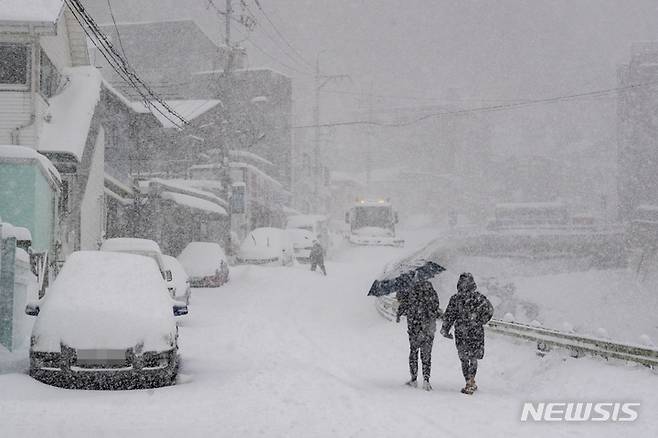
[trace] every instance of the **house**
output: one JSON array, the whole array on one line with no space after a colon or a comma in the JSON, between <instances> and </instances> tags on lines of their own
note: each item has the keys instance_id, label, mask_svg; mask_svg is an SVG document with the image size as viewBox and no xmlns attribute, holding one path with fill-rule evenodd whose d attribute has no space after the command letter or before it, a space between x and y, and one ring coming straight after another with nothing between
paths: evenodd
<instances>
[{"instance_id":1,"label":"house","mask_svg":"<svg viewBox=\"0 0 658 438\"><path fill-rule=\"evenodd\" d=\"M158 243L165 254L178 255L189 242L196 241L219 242L225 247L227 242L226 238L229 234L228 203L214 194L213 189L218 188L215 181L198 181L179 179L166 179L154 178L139 182L140 196L138 197L140 206L140 214L139 227L134 236L152 239Z\"/></svg>"},{"instance_id":2,"label":"house","mask_svg":"<svg viewBox=\"0 0 658 438\"><path fill-rule=\"evenodd\" d=\"M131 181L131 159L140 160L130 153L142 139L138 134L141 128L158 125L153 116L139 114L102 76L96 67L90 65L85 32L62 0L5 0L0 15L0 123L0 144L23 146L40 152L54 164L61 178L61 191L56 221L58 258L61 263L70 252L81 249L96 249L106 234L109 215L116 229L114 218L124 218L121 229L112 231L119 234L127 227L134 192Z\"/></svg>"},{"instance_id":3,"label":"house","mask_svg":"<svg viewBox=\"0 0 658 438\"><path fill-rule=\"evenodd\" d=\"M159 95L168 100L190 100L189 90L193 72L221 69L225 66L230 52L227 47L213 42L194 21L188 19L154 22L119 23L115 26L112 22L99 26L112 42L117 43L120 35L122 52L142 79ZM92 51L92 63L100 67L106 79L131 100L139 100L140 96L119 77L102 55ZM246 55L242 52L233 52L233 64L235 68L243 68ZM106 11L107 5L103 3L99 9Z\"/></svg>"}]
</instances>

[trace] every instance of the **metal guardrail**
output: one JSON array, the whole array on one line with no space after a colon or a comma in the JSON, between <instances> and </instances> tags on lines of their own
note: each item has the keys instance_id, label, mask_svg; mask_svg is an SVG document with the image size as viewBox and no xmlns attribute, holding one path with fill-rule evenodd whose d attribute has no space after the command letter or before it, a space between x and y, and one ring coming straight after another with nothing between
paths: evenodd
<instances>
[{"instance_id":1,"label":"metal guardrail","mask_svg":"<svg viewBox=\"0 0 658 438\"><path fill-rule=\"evenodd\" d=\"M537 343L538 354L545 354L553 348L561 348L569 351L573 357L579 357L587 355L632 362L653 368L658 368L658 350L652 348L588 337L556 330L493 319L484 327L489 331ZM391 294L377 298L376 308L381 315L391 321L395 319L398 304L396 299Z\"/></svg>"}]
</instances>

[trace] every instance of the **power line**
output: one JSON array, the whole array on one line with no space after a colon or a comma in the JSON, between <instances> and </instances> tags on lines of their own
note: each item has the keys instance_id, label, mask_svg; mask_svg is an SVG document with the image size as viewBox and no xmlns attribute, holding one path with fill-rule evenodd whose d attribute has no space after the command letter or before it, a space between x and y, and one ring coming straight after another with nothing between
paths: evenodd
<instances>
[{"instance_id":1,"label":"power line","mask_svg":"<svg viewBox=\"0 0 658 438\"><path fill-rule=\"evenodd\" d=\"M169 114L184 124L189 124L186 120L178 114L157 95L153 91L134 71L123 57L116 51L111 43L101 30L97 24L87 12L79 0L65 0L67 6L87 36L97 48L101 54L122 79L128 83L144 98L148 108L152 108L156 110L177 127L181 128L178 123L171 119ZM164 109L161 109L151 101L155 101Z\"/></svg>"},{"instance_id":2,"label":"power line","mask_svg":"<svg viewBox=\"0 0 658 438\"><path fill-rule=\"evenodd\" d=\"M532 100L527 100L522 102L479 107L467 109L450 111L444 111L427 114L410 120L393 122L381 122L366 120L343 121L330 123L293 126L292 129L302 129L322 127L333 127L346 126L367 125L393 128L410 126L428 119L449 116L464 115L477 113L492 112L517 109L523 107L544 104L549 104L584 98L605 96L612 93L657 85L658 81L635 84L625 86L592 91Z\"/></svg>"},{"instance_id":3,"label":"power line","mask_svg":"<svg viewBox=\"0 0 658 438\"><path fill-rule=\"evenodd\" d=\"M78 2L72 3L76 0L67 0L67 5L87 36L98 49L101 54L112 68L116 71L119 77L133 87L142 97L147 108L153 108L173 124L180 128L180 126L165 113L149 101L149 98L144 94L135 81L136 77L143 85L143 83L129 67L126 61L121 58L113 49L111 44L98 28L93 19L84 12L84 8ZM112 54L103 43L102 39L106 41L112 50ZM121 65L119 62L115 57L121 59ZM78 7L82 7L82 12Z\"/></svg>"},{"instance_id":4,"label":"power line","mask_svg":"<svg viewBox=\"0 0 658 438\"><path fill-rule=\"evenodd\" d=\"M283 47L271 33L267 31L265 27L259 25L258 29L260 29L264 36L284 55L295 65L299 66L300 68L309 69L309 68L294 57ZM253 15L253 13L247 4L242 0L241 0L243 5L249 13Z\"/></svg>"},{"instance_id":5,"label":"power line","mask_svg":"<svg viewBox=\"0 0 658 438\"><path fill-rule=\"evenodd\" d=\"M262 6L258 0L254 0L255 4L267 21L271 26L280 38L297 56L303 63L310 68L313 69L312 63L308 62L304 56L294 47L278 28L265 11ZM250 8L247 6L248 10Z\"/></svg>"},{"instance_id":6,"label":"power line","mask_svg":"<svg viewBox=\"0 0 658 438\"><path fill-rule=\"evenodd\" d=\"M271 54L262 48L251 39L251 35L246 37L245 41L247 41L257 50L268 58L282 66L290 70L298 73L304 76L312 76L312 74L298 69L280 60L275 56Z\"/></svg>"},{"instance_id":7,"label":"power line","mask_svg":"<svg viewBox=\"0 0 658 438\"><path fill-rule=\"evenodd\" d=\"M309 73L303 71L278 59L278 57L274 56L254 42L251 37L253 35L250 33L244 33L244 30L240 29L243 34L244 39L240 43L247 41L257 50L269 59L275 62L289 70L299 73L303 75L309 75ZM221 10L214 2L213 0L207 0L209 6L210 6L215 10L217 14L223 17L226 15L226 12ZM245 2L241 4L248 8ZM238 23L244 26L244 24L238 21ZM248 27L247 30L252 31ZM268 34L268 38L272 38ZM283 53L287 55L286 51Z\"/></svg>"},{"instance_id":8,"label":"power line","mask_svg":"<svg viewBox=\"0 0 658 438\"><path fill-rule=\"evenodd\" d=\"M117 24L113 11L111 4L111 0L107 0L107 3L108 7L114 27L117 34L117 37L120 47L122 53L127 62L128 62L128 60L123 46L121 37Z\"/></svg>"}]
</instances>

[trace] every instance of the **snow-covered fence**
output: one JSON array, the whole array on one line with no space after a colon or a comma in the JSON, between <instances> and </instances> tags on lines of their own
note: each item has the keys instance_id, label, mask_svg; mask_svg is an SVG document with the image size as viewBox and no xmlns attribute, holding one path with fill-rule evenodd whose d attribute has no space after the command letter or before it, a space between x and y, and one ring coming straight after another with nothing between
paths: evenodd
<instances>
[{"instance_id":1,"label":"snow-covered fence","mask_svg":"<svg viewBox=\"0 0 658 438\"><path fill-rule=\"evenodd\" d=\"M579 357L587 355L633 362L654 368L658 367L658 349L616 342L583 336L535 326L493 319L485 326L488 331L537 343L537 350L542 354L547 353L552 348L561 348L571 352L572 356ZM376 309L382 316L391 321L395 319L398 303L393 295L388 295L377 298Z\"/></svg>"},{"instance_id":2,"label":"snow-covered fence","mask_svg":"<svg viewBox=\"0 0 658 438\"><path fill-rule=\"evenodd\" d=\"M549 351L552 347L565 349L571 352L574 357L578 357L587 355L633 362L652 367L658 366L658 350L651 348L629 344L615 342L534 326L512 322L508 322L497 320L491 320L486 327L490 332L498 333L538 343L537 349L543 354Z\"/></svg>"}]
</instances>

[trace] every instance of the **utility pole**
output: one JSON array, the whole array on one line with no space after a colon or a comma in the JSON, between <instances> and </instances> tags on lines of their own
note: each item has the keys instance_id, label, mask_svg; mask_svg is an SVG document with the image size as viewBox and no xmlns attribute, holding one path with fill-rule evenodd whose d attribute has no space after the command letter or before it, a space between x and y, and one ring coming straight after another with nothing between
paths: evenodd
<instances>
[{"instance_id":1,"label":"utility pole","mask_svg":"<svg viewBox=\"0 0 658 438\"><path fill-rule=\"evenodd\" d=\"M226 0L226 4L225 35L225 42L226 46L230 48L230 22L233 10L232 9L232 1L230 0Z\"/></svg>"},{"instance_id":2,"label":"utility pole","mask_svg":"<svg viewBox=\"0 0 658 438\"><path fill-rule=\"evenodd\" d=\"M231 44L230 34L231 20L233 12L232 5L232 0L226 0L225 21L225 41L227 52L226 63L224 69L224 93L225 123L221 124L224 126L223 145L221 157L221 166L222 172L221 181L225 191L228 204L228 234L226 240L226 250L229 255L232 255L232 223L233 219L232 214L233 209L232 200L232 185L230 163L230 153L232 133L231 118L232 102L232 98L231 94L232 90L231 82L233 58L233 48Z\"/></svg>"},{"instance_id":3,"label":"utility pole","mask_svg":"<svg viewBox=\"0 0 658 438\"><path fill-rule=\"evenodd\" d=\"M322 75L320 69L320 55L325 51L322 51L317 54L316 60L315 85L314 89L315 93L315 103L313 111L314 127L315 127L314 138L314 162L313 166L314 184L314 202L316 211L319 211L321 207L320 198L320 189L322 170L320 143L320 138L321 134L320 127L320 92L325 85L334 80L347 79L351 80L350 76L345 74L333 75Z\"/></svg>"},{"instance_id":4,"label":"utility pole","mask_svg":"<svg viewBox=\"0 0 658 438\"><path fill-rule=\"evenodd\" d=\"M368 95L368 120L370 123L367 127L366 157L366 191L369 191L371 182L372 160L372 133L373 111L373 82L371 81L370 85L370 89Z\"/></svg>"}]
</instances>

